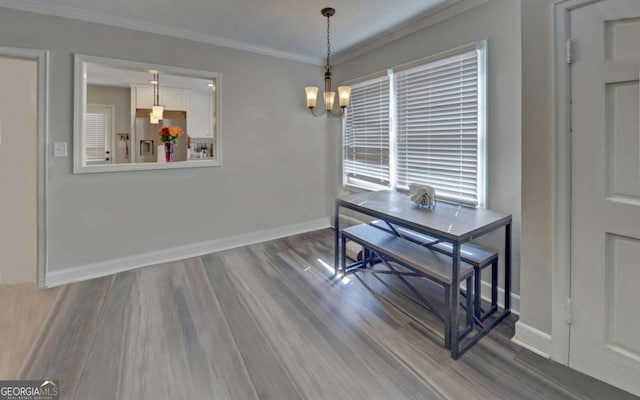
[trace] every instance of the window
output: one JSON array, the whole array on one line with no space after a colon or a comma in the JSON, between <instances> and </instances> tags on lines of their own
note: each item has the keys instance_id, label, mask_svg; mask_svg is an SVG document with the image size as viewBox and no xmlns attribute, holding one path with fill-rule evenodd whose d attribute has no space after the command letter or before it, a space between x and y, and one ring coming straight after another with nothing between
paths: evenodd
<instances>
[{"instance_id":1,"label":"window","mask_svg":"<svg viewBox=\"0 0 640 400\"><path fill-rule=\"evenodd\" d=\"M484 86L486 80L484 63L485 43L483 42L389 70L387 76L354 84L351 103L343 124L344 174L346 184L363 187L408 190L409 183L422 183L434 186L440 199L472 206L484 206L485 133ZM381 101L375 87L388 87L388 101ZM386 124L380 122L383 118Z\"/></svg>"},{"instance_id":2,"label":"window","mask_svg":"<svg viewBox=\"0 0 640 400\"><path fill-rule=\"evenodd\" d=\"M383 185L390 185L389 162L390 157L389 150L389 103L389 79L385 76L358 84L352 86L351 99L343 131L344 151L344 172L353 182L371 183Z\"/></svg>"}]
</instances>

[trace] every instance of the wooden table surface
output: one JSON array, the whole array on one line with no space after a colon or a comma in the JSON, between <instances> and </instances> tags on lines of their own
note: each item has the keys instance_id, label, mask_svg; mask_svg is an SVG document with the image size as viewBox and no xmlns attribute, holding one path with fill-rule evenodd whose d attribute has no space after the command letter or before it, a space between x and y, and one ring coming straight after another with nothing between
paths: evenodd
<instances>
[{"instance_id":1,"label":"wooden table surface","mask_svg":"<svg viewBox=\"0 0 640 400\"><path fill-rule=\"evenodd\" d=\"M443 238L464 242L505 225L511 221L511 215L483 208L474 208L441 202L437 203L435 209L421 208L411 201L408 195L393 191L386 190L382 191L357 193L338 199L338 204L343 207L351 208L422 232L434 234Z\"/></svg>"}]
</instances>

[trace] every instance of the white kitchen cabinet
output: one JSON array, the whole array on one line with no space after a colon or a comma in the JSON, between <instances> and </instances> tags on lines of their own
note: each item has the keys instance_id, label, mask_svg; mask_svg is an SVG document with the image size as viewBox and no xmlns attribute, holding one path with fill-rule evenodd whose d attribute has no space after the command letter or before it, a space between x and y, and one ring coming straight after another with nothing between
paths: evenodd
<instances>
[{"instance_id":1,"label":"white kitchen cabinet","mask_svg":"<svg viewBox=\"0 0 640 400\"><path fill-rule=\"evenodd\" d=\"M213 97L211 93L190 92L190 110L188 113L187 133L193 138L213 138L214 126L213 109L214 111Z\"/></svg>"},{"instance_id":2,"label":"white kitchen cabinet","mask_svg":"<svg viewBox=\"0 0 640 400\"><path fill-rule=\"evenodd\" d=\"M164 106L165 110L176 111L188 111L188 91L183 89L177 89L164 87L160 87L159 99L160 105ZM150 109L154 105L153 86L133 86L132 89L135 89L136 97L136 108Z\"/></svg>"}]
</instances>

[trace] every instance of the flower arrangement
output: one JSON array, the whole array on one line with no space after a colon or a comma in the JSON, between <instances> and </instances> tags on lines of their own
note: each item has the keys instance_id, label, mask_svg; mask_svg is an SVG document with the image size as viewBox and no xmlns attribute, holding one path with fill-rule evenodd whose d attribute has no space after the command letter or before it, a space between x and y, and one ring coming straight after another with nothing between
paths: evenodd
<instances>
[{"instance_id":1,"label":"flower arrangement","mask_svg":"<svg viewBox=\"0 0 640 400\"><path fill-rule=\"evenodd\" d=\"M158 131L158 135L160 136L160 140L164 143L170 143L175 144L180 136L184 134L183 129L177 126L165 126Z\"/></svg>"}]
</instances>

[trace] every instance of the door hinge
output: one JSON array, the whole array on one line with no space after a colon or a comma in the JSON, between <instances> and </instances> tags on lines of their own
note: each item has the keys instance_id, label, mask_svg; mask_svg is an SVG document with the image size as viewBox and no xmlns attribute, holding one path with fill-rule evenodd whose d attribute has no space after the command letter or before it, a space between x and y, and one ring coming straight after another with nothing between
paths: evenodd
<instances>
[{"instance_id":1,"label":"door hinge","mask_svg":"<svg viewBox=\"0 0 640 400\"><path fill-rule=\"evenodd\" d=\"M573 62L573 40L571 39L567 39L566 44L566 60L567 64L572 64Z\"/></svg>"},{"instance_id":2,"label":"door hinge","mask_svg":"<svg viewBox=\"0 0 640 400\"><path fill-rule=\"evenodd\" d=\"M565 320L567 324L572 324L573 320L573 304L572 299L567 299L565 307Z\"/></svg>"}]
</instances>

